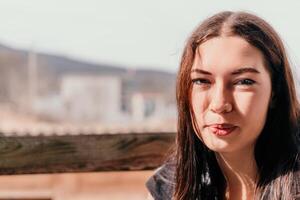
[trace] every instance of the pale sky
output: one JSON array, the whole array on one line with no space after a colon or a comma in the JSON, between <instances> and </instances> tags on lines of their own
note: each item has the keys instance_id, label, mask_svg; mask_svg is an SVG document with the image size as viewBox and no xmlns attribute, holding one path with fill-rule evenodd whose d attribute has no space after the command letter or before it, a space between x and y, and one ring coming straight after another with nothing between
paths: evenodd
<instances>
[{"instance_id":1,"label":"pale sky","mask_svg":"<svg viewBox=\"0 0 300 200\"><path fill-rule=\"evenodd\" d=\"M37 51L61 55L93 62L116 64L132 68L145 68L160 69L166 71L176 72L185 41L193 29L205 18L219 11L226 10L240 10L249 11L259 15L272 24L282 37L286 45L291 58L295 66L300 64L300 1L292 0L279 1L269 0L253 0L249 1L225 0L210 0L204 1L194 0L75 0L0 0L0 42L13 47L29 49L33 47Z\"/></svg>"}]
</instances>

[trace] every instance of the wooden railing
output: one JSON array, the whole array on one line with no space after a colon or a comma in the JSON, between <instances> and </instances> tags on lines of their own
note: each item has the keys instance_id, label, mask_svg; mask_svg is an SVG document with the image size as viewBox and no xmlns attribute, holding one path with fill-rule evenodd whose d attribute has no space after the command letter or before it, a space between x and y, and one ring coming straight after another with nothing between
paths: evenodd
<instances>
[{"instance_id":1,"label":"wooden railing","mask_svg":"<svg viewBox=\"0 0 300 200\"><path fill-rule=\"evenodd\" d=\"M0 175L9 174L25 174L48 173L79 172L105 171L144 170L153 169L159 166L163 161L167 152L174 143L175 139L175 133L131 133L127 134L75 135L53 136L4 136L0 137Z\"/></svg>"}]
</instances>

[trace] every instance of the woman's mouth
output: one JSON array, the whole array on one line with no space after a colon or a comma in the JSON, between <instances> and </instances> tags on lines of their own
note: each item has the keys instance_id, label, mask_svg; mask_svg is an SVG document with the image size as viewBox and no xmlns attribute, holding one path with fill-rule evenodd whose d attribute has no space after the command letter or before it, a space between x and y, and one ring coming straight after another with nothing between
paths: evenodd
<instances>
[{"instance_id":1,"label":"woman's mouth","mask_svg":"<svg viewBox=\"0 0 300 200\"><path fill-rule=\"evenodd\" d=\"M209 130L210 128L211 132L218 136L226 136L230 134L232 132L238 127L231 124L215 124L213 125L209 125Z\"/></svg>"}]
</instances>

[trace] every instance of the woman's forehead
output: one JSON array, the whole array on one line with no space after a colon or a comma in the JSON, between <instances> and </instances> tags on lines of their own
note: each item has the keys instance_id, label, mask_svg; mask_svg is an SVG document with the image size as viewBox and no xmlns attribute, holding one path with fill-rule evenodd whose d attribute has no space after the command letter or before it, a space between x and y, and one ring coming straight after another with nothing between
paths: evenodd
<instances>
[{"instance_id":1,"label":"woman's forehead","mask_svg":"<svg viewBox=\"0 0 300 200\"><path fill-rule=\"evenodd\" d=\"M203 43L197 48L197 52L195 56L193 64L192 69L201 69L207 71L233 71L239 68L244 67L251 67L257 69L264 68L264 58L261 52L256 48L248 43L247 41L240 37L236 36L225 37L221 36L210 39Z\"/></svg>"}]
</instances>

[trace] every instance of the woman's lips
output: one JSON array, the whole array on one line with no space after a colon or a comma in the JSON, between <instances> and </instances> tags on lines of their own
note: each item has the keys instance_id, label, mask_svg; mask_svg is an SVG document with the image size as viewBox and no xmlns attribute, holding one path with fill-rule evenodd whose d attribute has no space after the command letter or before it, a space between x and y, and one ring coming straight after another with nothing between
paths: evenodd
<instances>
[{"instance_id":1,"label":"woman's lips","mask_svg":"<svg viewBox=\"0 0 300 200\"><path fill-rule=\"evenodd\" d=\"M236 126L229 124L216 124L214 125L210 125L209 128L211 131L213 133L218 136L224 136L228 135L237 128Z\"/></svg>"}]
</instances>

